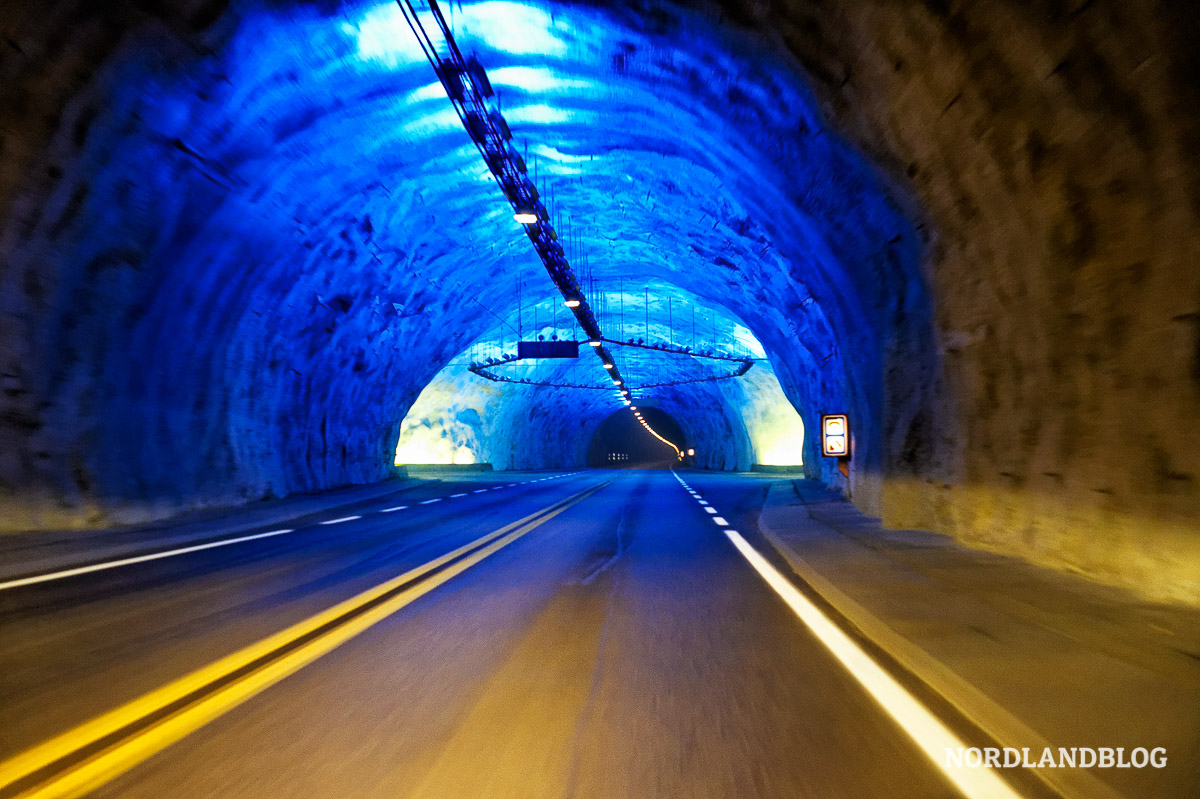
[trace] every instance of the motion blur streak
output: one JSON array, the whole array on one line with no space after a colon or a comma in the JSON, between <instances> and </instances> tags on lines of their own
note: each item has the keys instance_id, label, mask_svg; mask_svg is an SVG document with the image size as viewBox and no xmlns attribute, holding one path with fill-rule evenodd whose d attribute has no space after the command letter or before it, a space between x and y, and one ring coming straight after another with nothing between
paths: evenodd
<instances>
[{"instance_id":1,"label":"motion blur streak","mask_svg":"<svg viewBox=\"0 0 1200 799\"><path fill-rule=\"evenodd\" d=\"M968 799L1021 799L1019 795L988 769L958 769L946 767L944 761L946 750L965 748L965 744L949 730L798 591L768 562L735 531L727 530L726 535L754 568L817 637L918 745Z\"/></svg>"},{"instance_id":2,"label":"motion blur streak","mask_svg":"<svg viewBox=\"0 0 1200 799\"><path fill-rule=\"evenodd\" d=\"M21 799L58 799L83 796L334 649L606 486L607 482L586 489L403 574L307 620L63 734L0 765L0 795L17 783L42 783L17 795ZM57 762L99 746L103 750L61 773L39 781L39 772L51 770ZM442 567L446 568L388 598L392 592ZM132 727L133 731L105 749L108 739Z\"/></svg>"},{"instance_id":3,"label":"motion blur streak","mask_svg":"<svg viewBox=\"0 0 1200 799\"><path fill-rule=\"evenodd\" d=\"M126 558L0 582L0 590L4 590L47 582L150 561L251 541L264 539L292 533L294 529L280 529L262 533L238 537L143 555Z\"/></svg>"}]
</instances>

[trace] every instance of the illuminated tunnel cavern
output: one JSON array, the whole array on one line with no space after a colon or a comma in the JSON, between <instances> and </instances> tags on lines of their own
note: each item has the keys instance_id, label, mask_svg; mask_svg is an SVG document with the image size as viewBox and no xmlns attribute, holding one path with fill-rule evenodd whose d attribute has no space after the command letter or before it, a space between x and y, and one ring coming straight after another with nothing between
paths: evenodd
<instances>
[{"instance_id":1,"label":"illuminated tunnel cavern","mask_svg":"<svg viewBox=\"0 0 1200 799\"><path fill-rule=\"evenodd\" d=\"M1200 342L1199 108L1194 17L1167 4L955 2L739 3L454 3L455 35L487 68L508 120L578 239L609 308L627 292L633 331L669 332L661 302L669 296L763 359L742 379L664 389L659 398L709 468L746 469L756 462L796 463L890 525L930 528L978 545L1177 599L1200 599ZM7 530L90 526L380 480L392 474L406 416L495 468L581 467L597 426L620 406L611 394L488 384L465 371L473 353L512 340L505 324L552 305L553 288L393 4L377 2L62 2L5 5L0 114L4 350L0 456ZM822 412L850 414L855 451L847 479L786 416L795 411L811 434ZM765 452L782 424L792 452ZM559 370L596 370L587 353ZM636 302L647 286L653 298L643 323Z\"/></svg>"}]
</instances>

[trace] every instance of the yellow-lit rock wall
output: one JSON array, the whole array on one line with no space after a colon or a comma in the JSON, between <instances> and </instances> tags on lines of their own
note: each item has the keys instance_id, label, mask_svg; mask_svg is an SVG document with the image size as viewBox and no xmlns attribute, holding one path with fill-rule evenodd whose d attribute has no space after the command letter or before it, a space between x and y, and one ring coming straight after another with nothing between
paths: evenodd
<instances>
[{"instance_id":1,"label":"yellow-lit rock wall","mask_svg":"<svg viewBox=\"0 0 1200 799\"><path fill-rule=\"evenodd\" d=\"M891 526L934 528L967 542L1132 587L1155 597L1200 601L1200 144L1199 20L1194 3L1073 1L1055 2L853 2L795 3L761 6L754 22L778 28L808 72L835 123L917 196L927 225L925 268L933 291L941 361L937 403L918 413L909 442L894 441L885 475L858 475L860 502Z\"/></svg>"}]
</instances>

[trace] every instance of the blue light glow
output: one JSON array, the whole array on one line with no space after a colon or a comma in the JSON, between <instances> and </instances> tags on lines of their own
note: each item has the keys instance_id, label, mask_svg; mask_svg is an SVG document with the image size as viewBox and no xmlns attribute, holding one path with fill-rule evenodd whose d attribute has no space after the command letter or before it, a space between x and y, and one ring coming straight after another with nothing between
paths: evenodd
<instances>
[{"instance_id":1,"label":"blue light glow","mask_svg":"<svg viewBox=\"0 0 1200 799\"><path fill-rule=\"evenodd\" d=\"M353 21L344 22L340 27L343 33L355 42L358 59L374 62L390 68L406 65L426 63L426 58L397 2L386 2L370 8Z\"/></svg>"},{"instance_id":2,"label":"blue light glow","mask_svg":"<svg viewBox=\"0 0 1200 799\"><path fill-rule=\"evenodd\" d=\"M559 124L573 121L586 123L595 120L596 113L572 111L548 105L538 104L529 104L505 110L505 116L510 125L527 124Z\"/></svg>"},{"instance_id":3,"label":"blue light glow","mask_svg":"<svg viewBox=\"0 0 1200 799\"><path fill-rule=\"evenodd\" d=\"M62 297L86 285L99 310L52 337L47 372L68 387L105 375L104 390L62 410L83 420L73 439L97 492L115 496L259 496L379 479L390 464L408 410L439 371L517 312L517 296L524 302L524 334L578 335L529 244L393 3L353 4L335 17L306 6L269 7L251 2L230 10L230 39L218 51L165 72L170 53L127 59L105 74L112 94L48 207L53 210L13 267L40 259L62 273ZM790 62L710 18L666 5L675 34L648 32L637 21L593 5L455 4L455 28L502 88L503 109L567 232L584 241L608 325L621 302L636 309L644 286L725 319L723 338L768 355L780 391L762 413L753 410L766 387L677 395L674 415L694 439L726 443L697 449L718 469L745 463L766 431L781 429L774 409L840 407L853 414L867 454L883 410L876 382L891 296L905 296L914 329L926 318L913 230L864 161L827 131ZM588 401L554 390L484 393L454 411L445 457L465 457L479 448L467 404L487 426L507 419L526 436L504 455L510 465L540 466L623 402L607 388ZM74 219L52 243L45 232L79 185L93 190ZM627 354L630 386L658 367ZM651 333L664 334L668 313L659 303L651 312ZM529 311L536 298L544 303L535 323ZM792 429L784 458L799 445ZM675 340L687 323L675 316Z\"/></svg>"},{"instance_id":4,"label":"blue light glow","mask_svg":"<svg viewBox=\"0 0 1200 799\"><path fill-rule=\"evenodd\" d=\"M555 22L545 10L528 5L500 0L490 0L477 3L447 3L442 12L453 19L456 35L464 47L485 48L513 55L537 55L543 57L560 57L566 53L567 45L558 34L567 30L565 22ZM425 62L425 57L398 5L393 1L372 7L355 20L341 23L341 31L355 42L358 58L392 68ZM423 23L429 15L422 16Z\"/></svg>"},{"instance_id":5,"label":"blue light glow","mask_svg":"<svg viewBox=\"0 0 1200 799\"><path fill-rule=\"evenodd\" d=\"M558 71L545 67L507 66L489 71L489 77L494 87L504 86L521 89L529 93L558 92L591 92L601 88L602 84L593 80L576 78L560 75Z\"/></svg>"}]
</instances>

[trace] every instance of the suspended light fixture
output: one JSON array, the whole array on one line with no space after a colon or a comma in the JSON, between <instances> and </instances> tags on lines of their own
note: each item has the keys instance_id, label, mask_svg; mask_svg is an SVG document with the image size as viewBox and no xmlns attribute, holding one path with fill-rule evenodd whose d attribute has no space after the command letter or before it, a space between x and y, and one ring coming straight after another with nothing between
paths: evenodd
<instances>
[{"instance_id":1,"label":"suspended light fixture","mask_svg":"<svg viewBox=\"0 0 1200 799\"><path fill-rule=\"evenodd\" d=\"M614 365L610 363L604 363L604 368L611 370L614 368Z\"/></svg>"},{"instance_id":2,"label":"suspended light fixture","mask_svg":"<svg viewBox=\"0 0 1200 799\"><path fill-rule=\"evenodd\" d=\"M514 219L521 224L533 224L538 222L539 218L537 214L533 209L525 207L519 207L514 215Z\"/></svg>"},{"instance_id":3,"label":"suspended light fixture","mask_svg":"<svg viewBox=\"0 0 1200 799\"><path fill-rule=\"evenodd\" d=\"M571 297L567 299L566 298L565 303L566 307L571 308L576 308L581 305L581 301L576 297Z\"/></svg>"},{"instance_id":4,"label":"suspended light fixture","mask_svg":"<svg viewBox=\"0 0 1200 799\"><path fill-rule=\"evenodd\" d=\"M600 347L602 342L598 340L591 340L588 342L592 347L596 348Z\"/></svg>"}]
</instances>

